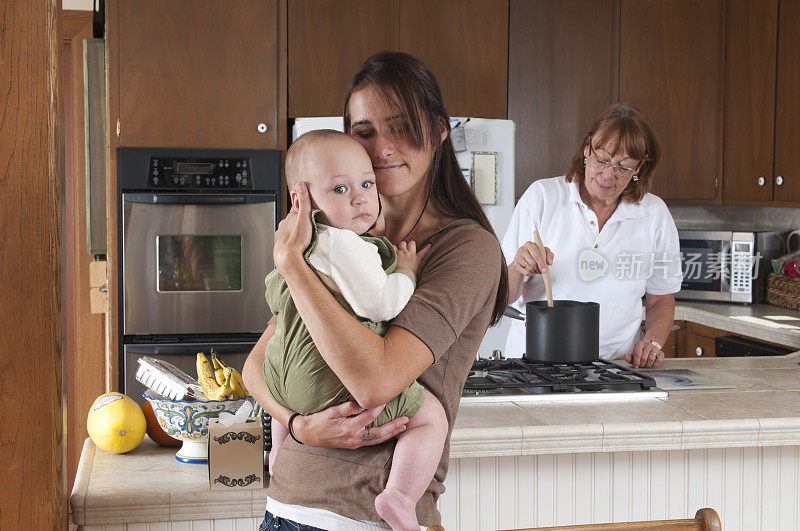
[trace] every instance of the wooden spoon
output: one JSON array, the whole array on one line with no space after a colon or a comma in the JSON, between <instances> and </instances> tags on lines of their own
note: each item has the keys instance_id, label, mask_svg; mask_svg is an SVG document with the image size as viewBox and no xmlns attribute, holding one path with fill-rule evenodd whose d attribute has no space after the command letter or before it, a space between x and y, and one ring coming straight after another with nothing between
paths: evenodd
<instances>
[{"instance_id":1,"label":"wooden spoon","mask_svg":"<svg viewBox=\"0 0 800 531\"><path fill-rule=\"evenodd\" d=\"M542 275L545 286L548 304L548 307L554 307L549 267L541 273ZM540 253L546 261L547 255L538 230L534 229L534 243L537 247Z\"/></svg>"}]
</instances>

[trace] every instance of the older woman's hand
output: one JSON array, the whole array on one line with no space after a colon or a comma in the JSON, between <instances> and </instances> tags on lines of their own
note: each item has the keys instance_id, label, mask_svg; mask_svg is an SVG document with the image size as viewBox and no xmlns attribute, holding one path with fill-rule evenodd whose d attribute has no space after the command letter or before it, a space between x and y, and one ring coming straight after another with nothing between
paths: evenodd
<instances>
[{"instance_id":1,"label":"older woman's hand","mask_svg":"<svg viewBox=\"0 0 800 531\"><path fill-rule=\"evenodd\" d=\"M635 369L641 367L648 368L660 366L665 354L649 341L638 341L634 347L633 352L624 356L625 360L632 364Z\"/></svg>"},{"instance_id":2,"label":"older woman's hand","mask_svg":"<svg viewBox=\"0 0 800 531\"><path fill-rule=\"evenodd\" d=\"M408 417L400 417L380 426L372 428L366 428L380 413L385 406L362 410L356 402L347 402L310 415L296 417L292 425L292 432L304 444L317 447L353 449L363 446L379 444L388 440L405 431Z\"/></svg>"},{"instance_id":3,"label":"older woman's hand","mask_svg":"<svg viewBox=\"0 0 800 531\"><path fill-rule=\"evenodd\" d=\"M276 268L285 277L288 269L292 267L293 260L302 259L303 253L310 243L312 235L311 212L311 204L306 183L300 182L294 188L294 199L292 209L280 223L275 234L275 241L273 251L273 258Z\"/></svg>"},{"instance_id":4,"label":"older woman's hand","mask_svg":"<svg viewBox=\"0 0 800 531\"><path fill-rule=\"evenodd\" d=\"M546 247L544 249L547 256L543 257L536 245L532 241L528 241L518 250L512 263L511 267L524 276L529 276L533 274L539 274L547 269L547 265L552 265L554 256L551 250Z\"/></svg>"}]
</instances>

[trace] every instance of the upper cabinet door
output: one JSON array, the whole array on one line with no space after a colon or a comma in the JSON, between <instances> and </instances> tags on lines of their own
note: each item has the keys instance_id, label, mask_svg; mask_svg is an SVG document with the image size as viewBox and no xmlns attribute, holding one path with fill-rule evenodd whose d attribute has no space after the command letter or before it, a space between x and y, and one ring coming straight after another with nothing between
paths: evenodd
<instances>
[{"instance_id":1,"label":"upper cabinet door","mask_svg":"<svg viewBox=\"0 0 800 531\"><path fill-rule=\"evenodd\" d=\"M620 65L620 100L641 108L651 119L661 146L662 158L654 173L653 192L665 199L709 204L721 200L716 184L721 175L723 98L723 30L724 12L721 0L621 0Z\"/></svg>"},{"instance_id":2,"label":"upper cabinet door","mask_svg":"<svg viewBox=\"0 0 800 531\"><path fill-rule=\"evenodd\" d=\"M776 120L774 185L774 198L777 204L791 203L784 206L800 206L800 134L797 129L800 122L800 3L796 0L781 0L780 5L780 15L778 45L778 58Z\"/></svg>"},{"instance_id":3,"label":"upper cabinet door","mask_svg":"<svg viewBox=\"0 0 800 531\"><path fill-rule=\"evenodd\" d=\"M343 114L344 97L351 79L365 59L378 51L398 49L399 45L398 30L399 0L288 0L288 101L289 117L321 116L339 116Z\"/></svg>"},{"instance_id":4,"label":"upper cabinet door","mask_svg":"<svg viewBox=\"0 0 800 531\"><path fill-rule=\"evenodd\" d=\"M119 56L115 59L119 74L119 145L198 148L278 148L278 77L277 0L239 0L222 2L214 0L118 0Z\"/></svg>"},{"instance_id":5,"label":"upper cabinet door","mask_svg":"<svg viewBox=\"0 0 800 531\"><path fill-rule=\"evenodd\" d=\"M498 0L400 0L400 48L420 58L432 71L440 85L447 111L453 116L465 116L487 118L506 118L507 101L508 31L508 1Z\"/></svg>"},{"instance_id":6,"label":"upper cabinet door","mask_svg":"<svg viewBox=\"0 0 800 531\"><path fill-rule=\"evenodd\" d=\"M515 195L517 200L534 180L563 175L593 121L607 106L616 101L618 86L618 0L511 0L510 9L509 51L508 116L516 125Z\"/></svg>"},{"instance_id":7,"label":"upper cabinet door","mask_svg":"<svg viewBox=\"0 0 800 531\"><path fill-rule=\"evenodd\" d=\"M772 200L773 186L773 157L775 122L775 88L776 76L775 59L777 46L778 0L763 0L755 4L749 0L729 0L727 16L726 74L725 78L724 173L724 200L726 204L766 203Z\"/></svg>"}]
</instances>

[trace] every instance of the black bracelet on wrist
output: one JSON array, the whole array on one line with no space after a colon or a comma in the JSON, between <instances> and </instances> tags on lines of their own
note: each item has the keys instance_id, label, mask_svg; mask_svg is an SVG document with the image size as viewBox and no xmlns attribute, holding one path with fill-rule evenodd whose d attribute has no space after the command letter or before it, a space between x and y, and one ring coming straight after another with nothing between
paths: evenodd
<instances>
[{"instance_id":1,"label":"black bracelet on wrist","mask_svg":"<svg viewBox=\"0 0 800 531\"><path fill-rule=\"evenodd\" d=\"M294 441L301 445L303 445L303 444L294 434L292 429L292 425L295 418L300 415L299 413L295 412L290 417L288 421L288 430L290 435Z\"/></svg>"}]
</instances>

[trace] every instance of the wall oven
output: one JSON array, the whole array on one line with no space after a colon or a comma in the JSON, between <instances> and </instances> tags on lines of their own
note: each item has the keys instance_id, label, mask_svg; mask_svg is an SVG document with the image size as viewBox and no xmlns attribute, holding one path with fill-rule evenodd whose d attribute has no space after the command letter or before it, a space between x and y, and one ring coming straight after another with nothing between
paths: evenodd
<instances>
[{"instance_id":1,"label":"wall oven","mask_svg":"<svg viewBox=\"0 0 800 531\"><path fill-rule=\"evenodd\" d=\"M195 354L215 346L226 361L239 369L270 317L264 297L264 277L273 268L272 251L279 214L280 151L146 149L121 147L118 151L120 291L120 387L131 397L141 401L139 385L132 379L138 367L136 360L143 355L164 359L194 375Z\"/></svg>"},{"instance_id":2,"label":"wall oven","mask_svg":"<svg viewBox=\"0 0 800 531\"><path fill-rule=\"evenodd\" d=\"M769 260L783 254L785 232L773 231L758 231L742 232L706 230L679 230L683 275L681 290L675 297L681 299L750 303L763 303L765 290L765 281L769 268Z\"/></svg>"}]
</instances>

